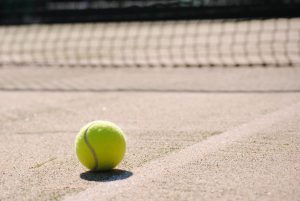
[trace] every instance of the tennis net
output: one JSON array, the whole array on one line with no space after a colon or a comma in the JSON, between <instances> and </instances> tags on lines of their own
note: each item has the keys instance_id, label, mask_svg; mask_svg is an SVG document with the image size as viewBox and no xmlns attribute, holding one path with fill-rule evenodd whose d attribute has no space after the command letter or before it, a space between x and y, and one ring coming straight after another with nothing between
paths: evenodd
<instances>
[{"instance_id":1,"label":"tennis net","mask_svg":"<svg viewBox=\"0 0 300 201\"><path fill-rule=\"evenodd\" d=\"M129 1L123 0L114 1L84 0L5 0L0 3L0 65L33 66L110 66L114 67L133 66L170 66L174 67L205 66L296 66L300 64L300 20L299 16L300 0L271 0L267 1L255 0L166 0L162 1L154 0Z\"/></svg>"}]
</instances>

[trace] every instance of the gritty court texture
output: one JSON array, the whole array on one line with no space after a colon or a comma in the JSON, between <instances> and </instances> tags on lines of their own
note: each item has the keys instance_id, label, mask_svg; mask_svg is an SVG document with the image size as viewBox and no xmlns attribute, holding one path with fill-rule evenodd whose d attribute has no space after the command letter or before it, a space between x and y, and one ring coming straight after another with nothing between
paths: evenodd
<instances>
[{"instance_id":1,"label":"gritty court texture","mask_svg":"<svg viewBox=\"0 0 300 201\"><path fill-rule=\"evenodd\" d=\"M8 66L0 68L0 176L0 200L233 200L299 200L300 194L300 67L255 67L172 68L65 68L17 67ZM126 133L128 146L125 158L116 170L103 173L87 172L78 161L74 151L74 139L81 126L95 119L104 119L112 121L119 125Z\"/></svg>"}]
</instances>

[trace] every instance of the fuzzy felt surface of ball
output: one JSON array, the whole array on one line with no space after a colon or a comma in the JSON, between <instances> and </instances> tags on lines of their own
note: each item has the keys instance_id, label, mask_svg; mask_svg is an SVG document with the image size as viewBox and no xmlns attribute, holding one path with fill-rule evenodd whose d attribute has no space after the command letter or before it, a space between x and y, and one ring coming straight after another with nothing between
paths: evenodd
<instances>
[{"instance_id":1,"label":"fuzzy felt surface of ball","mask_svg":"<svg viewBox=\"0 0 300 201\"><path fill-rule=\"evenodd\" d=\"M126 148L126 141L124 132L118 126L111 122L107 121L93 121L82 127L80 131L77 135L75 141L75 145L76 153L77 157L83 166L84 165L87 169L94 171L101 171L110 170L116 167L122 160L125 154Z\"/></svg>"}]
</instances>

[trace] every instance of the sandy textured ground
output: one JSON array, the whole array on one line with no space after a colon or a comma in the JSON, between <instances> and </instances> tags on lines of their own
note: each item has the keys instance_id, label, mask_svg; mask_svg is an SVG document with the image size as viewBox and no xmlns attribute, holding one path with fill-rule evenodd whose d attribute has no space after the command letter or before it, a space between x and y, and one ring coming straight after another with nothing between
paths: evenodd
<instances>
[{"instance_id":1,"label":"sandy textured ground","mask_svg":"<svg viewBox=\"0 0 300 201\"><path fill-rule=\"evenodd\" d=\"M300 165L299 152L300 140L299 136L300 68L192 68L188 69L158 68L22 68L7 67L0 69L0 161L0 200L60 200L64 199L111 200L218 200L295 200L299 198ZM76 158L73 145L75 136L83 124L96 119L110 120L121 126L128 136L128 150L125 158L116 171L105 173L97 173L87 172L79 163Z\"/></svg>"}]
</instances>

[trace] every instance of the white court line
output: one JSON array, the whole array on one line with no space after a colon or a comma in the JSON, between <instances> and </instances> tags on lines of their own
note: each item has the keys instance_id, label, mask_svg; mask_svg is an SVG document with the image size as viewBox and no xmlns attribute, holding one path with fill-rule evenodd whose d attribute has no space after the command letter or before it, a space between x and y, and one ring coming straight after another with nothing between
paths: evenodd
<instances>
[{"instance_id":1,"label":"white court line","mask_svg":"<svg viewBox=\"0 0 300 201\"><path fill-rule=\"evenodd\" d=\"M174 152L166 156L152 161L139 168L133 170L133 176L127 179L109 182L99 183L98 185L88 189L75 195L66 197L64 201L89 200L108 200L121 193L128 190L133 190L137 185L154 180L161 177L165 174L175 172L183 166L200 159L204 156L213 152L215 152L231 144L236 141L253 135L285 120L285 119L300 115L300 103L296 104L274 112L263 116L254 120L223 133L219 135L213 136L205 140L176 152Z\"/></svg>"}]
</instances>

